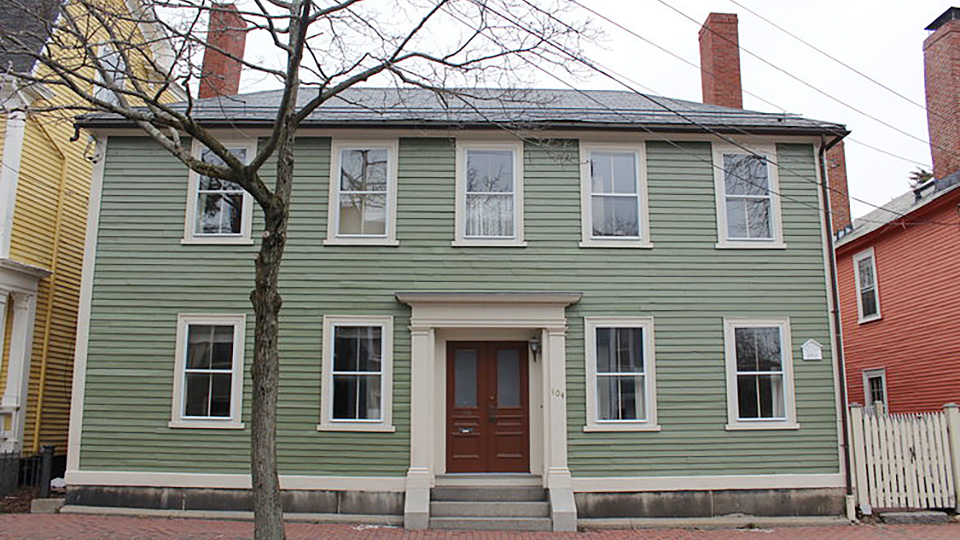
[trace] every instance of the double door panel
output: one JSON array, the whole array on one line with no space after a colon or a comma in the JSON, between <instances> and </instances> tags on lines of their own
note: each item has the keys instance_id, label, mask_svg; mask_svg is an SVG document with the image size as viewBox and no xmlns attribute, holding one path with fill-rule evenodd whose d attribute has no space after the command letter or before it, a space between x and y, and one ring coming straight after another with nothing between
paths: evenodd
<instances>
[{"instance_id":1,"label":"double door panel","mask_svg":"<svg viewBox=\"0 0 960 540\"><path fill-rule=\"evenodd\" d=\"M449 342L447 353L447 471L452 473L515 472L529 472L529 450L528 367L527 344L523 342Z\"/></svg>"}]
</instances>

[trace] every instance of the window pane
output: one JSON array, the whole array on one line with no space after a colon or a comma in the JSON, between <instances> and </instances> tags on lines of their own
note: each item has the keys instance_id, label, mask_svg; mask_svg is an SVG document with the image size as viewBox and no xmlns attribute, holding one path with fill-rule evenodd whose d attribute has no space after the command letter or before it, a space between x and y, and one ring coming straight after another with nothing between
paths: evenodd
<instances>
[{"instance_id":1,"label":"window pane","mask_svg":"<svg viewBox=\"0 0 960 540\"><path fill-rule=\"evenodd\" d=\"M380 372L381 368L382 340L382 328L378 326L367 327L335 326L333 370L339 372Z\"/></svg>"},{"instance_id":2,"label":"window pane","mask_svg":"<svg viewBox=\"0 0 960 540\"><path fill-rule=\"evenodd\" d=\"M378 191L383 192L387 191L388 168L388 161L389 153L387 149L343 149L341 153L340 169L341 169L340 187L342 191Z\"/></svg>"},{"instance_id":3,"label":"window pane","mask_svg":"<svg viewBox=\"0 0 960 540\"><path fill-rule=\"evenodd\" d=\"M780 371L782 367L782 359L779 327L748 328L735 328L735 336L737 371L751 372L756 371Z\"/></svg>"},{"instance_id":4,"label":"window pane","mask_svg":"<svg viewBox=\"0 0 960 540\"><path fill-rule=\"evenodd\" d=\"M211 368L216 369L231 370L233 365L233 334L234 330L233 326L217 326L213 327L212 344Z\"/></svg>"},{"instance_id":5,"label":"window pane","mask_svg":"<svg viewBox=\"0 0 960 540\"><path fill-rule=\"evenodd\" d=\"M215 327L208 325L188 325L187 330L187 348L186 369L209 369L211 365L212 334Z\"/></svg>"},{"instance_id":6,"label":"window pane","mask_svg":"<svg viewBox=\"0 0 960 540\"><path fill-rule=\"evenodd\" d=\"M729 197L725 201L727 224L727 234L728 238L749 238L747 214L747 200Z\"/></svg>"},{"instance_id":7,"label":"window pane","mask_svg":"<svg viewBox=\"0 0 960 540\"><path fill-rule=\"evenodd\" d=\"M740 419L757 419L784 418L783 375L738 375L737 379L738 393L738 411Z\"/></svg>"},{"instance_id":8,"label":"window pane","mask_svg":"<svg viewBox=\"0 0 960 540\"><path fill-rule=\"evenodd\" d=\"M520 387L520 361L518 349L504 349L497 352L497 386L498 406L503 407L519 407L521 394Z\"/></svg>"},{"instance_id":9,"label":"window pane","mask_svg":"<svg viewBox=\"0 0 960 540\"><path fill-rule=\"evenodd\" d=\"M749 238L758 239L772 238L770 222L770 207L771 201L767 199L746 200L747 206L748 233Z\"/></svg>"},{"instance_id":10,"label":"window pane","mask_svg":"<svg viewBox=\"0 0 960 540\"><path fill-rule=\"evenodd\" d=\"M454 356L455 382L455 392L454 399L456 407L477 407L477 351L470 349L455 350Z\"/></svg>"},{"instance_id":11,"label":"window pane","mask_svg":"<svg viewBox=\"0 0 960 540\"><path fill-rule=\"evenodd\" d=\"M878 308L874 289L864 291L860 293L861 301L862 316L867 317L875 315L878 313Z\"/></svg>"},{"instance_id":12,"label":"window pane","mask_svg":"<svg viewBox=\"0 0 960 540\"><path fill-rule=\"evenodd\" d=\"M482 237L514 237L514 204L513 195L468 195L466 197L466 231L465 236Z\"/></svg>"},{"instance_id":13,"label":"window pane","mask_svg":"<svg viewBox=\"0 0 960 540\"><path fill-rule=\"evenodd\" d=\"M355 420L359 419L370 420L377 420L381 418L381 377L377 375L333 375L333 419Z\"/></svg>"},{"instance_id":14,"label":"window pane","mask_svg":"<svg viewBox=\"0 0 960 540\"><path fill-rule=\"evenodd\" d=\"M646 419L645 408L645 393L644 376L639 375L635 376L597 376L598 420L642 420Z\"/></svg>"},{"instance_id":15,"label":"window pane","mask_svg":"<svg viewBox=\"0 0 960 540\"><path fill-rule=\"evenodd\" d=\"M643 338L643 328L596 328L597 352L597 373L642 373L644 369L642 342Z\"/></svg>"},{"instance_id":16,"label":"window pane","mask_svg":"<svg viewBox=\"0 0 960 540\"><path fill-rule=\"evenodd\" d=\"M591 162L591 185L593 194L637 194L636 161L636 154L629 152L591 152L590 156Z\"/></svg>"},{"instance_id":17,"label":"window pane","mask_svg":"<svg viewBox=\"0 0 960 540\"><path fill-rule=\"evenodd\" d=\"M386 195L372 194L340 194L339 234L382 236L386 233Z\"/></svg>"},{"instance_id":18,"label":"window pane","mask_svg":"<svg viewBox=\"0 0 960 540\"><path fill-rule=\"evenodd\" d=\"M750 195L767 196L769 184L767 164L763 158L747 154L723 154L725 178L725 194L730 195Z\"/></svg>"},{"instance_id":19,"label":"window pane","mask_svg":"<svg viewBox=\"0 0 960 540\"><path fill-rule=\"evenodd\" d=\"M188 416L203 417L210 416L209 411L212 373L187 373L185 376L185 402L184 415Z\"/></svg>"},{"instance_id":20,"label":"window pane","mask_svg":"<svg viewBox=\"0 0 960 540\"><path fill-rule=\"evenodd\" d=\"M591 185L592 193L611 193L613 190L613 174L612 157L610 153L596 152L590 153L591 179Z\"/></svg>"},{"instance_id":21,"label":"window pane","mask_svg":"<svg viewBox=\"0 0 960 540\"><path fill-rule=\"evenodd\" d=\"M232 374L226 373L219 373L210 375L211 381L209 416L214 417L230 417L230 412Z\"/></svg>"},{"instance_id":22,"label":"window pane","mask_svg":"<svg viewBox=\"0 0 960 540\"><path fill-rule=\"evenodd\" d=\"M242 193L200 193L198 197L197 232L203 234L240 234L243 198Z\"/></svg>"},{"instance_id":23,"label":"window pane","mask_svg":"<svg viewBox=\"0 0 960 540\"><path fill-rule=\"evenodd\" d=\"M204 176L200 176L199 189L203 191L242 191L242 187L233 182L221 179Z\"/></svg>"},{"instance_id":24,"label":"window pane","mask_svg":"<svg viewBox=\"0 0 960 540\"><path fill-rule=\"evenodd\" d=\"M867 289L874 286L873 261L872 257L869 257L859 260L858 264L859 276L859 281L861 289Z\"/></svg>"},{"instance_id":25,"label":"window pane","mask_svg":"<svg viewBox=\"0 0 960 540\"><path fill-rule=\"evenodd\" d=\"M513 151L507 150L466 150L466 192L504 192L509 193L514 191Z\"/></svg>"},{"instance_id":26,"label":"window pane","mask_svg":"<svg viewBox=\"0 0 960 540\"><path fill-rule=\"evenodd\" d=\"M592 201L593 237L639 237L639 214L637 198L631 197L613 197L598 195L593 195Z\"/></svg>"},{"instance_id":27,"label":"window pane","mask_svg":"<svg viewBox=\"0 0 960 540\"><path fill-rule=\"evenodd\" d=\"M878 402L885 403L886 401L884 394L883 379L881 376L868 377L868 396L869 402L866 404L871 405Z\"/></svg>"}]
</instances>

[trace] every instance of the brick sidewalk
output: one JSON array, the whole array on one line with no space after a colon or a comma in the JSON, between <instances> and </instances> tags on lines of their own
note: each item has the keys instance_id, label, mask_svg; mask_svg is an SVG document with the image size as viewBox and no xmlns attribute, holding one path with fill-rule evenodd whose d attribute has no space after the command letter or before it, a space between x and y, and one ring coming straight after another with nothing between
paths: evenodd
<instances>
[{"instance_id":1,"label":"brick sidewalk","mask_svg":"<svg viewBox=\"0 0 960 540\"><path fill-rule=\"evenodd\" d=\"M623 539L656 540L960 540L960 524L921 526L895 526L873 525L817 527L790 527L752 530L742 529L699 530L693 529L626 530L577 533L535 533L436 531L408 532L398 528L365 526L301 523L289 523L288 540L343 539L439 540L446 539L469 540L533 540L538 539L575 540L618 540ZM147 518L77 515L0 515L0 540L244 540L252 538L252 523L245 521L222 521L187 519Z\"/></svg>"}]
</instances>

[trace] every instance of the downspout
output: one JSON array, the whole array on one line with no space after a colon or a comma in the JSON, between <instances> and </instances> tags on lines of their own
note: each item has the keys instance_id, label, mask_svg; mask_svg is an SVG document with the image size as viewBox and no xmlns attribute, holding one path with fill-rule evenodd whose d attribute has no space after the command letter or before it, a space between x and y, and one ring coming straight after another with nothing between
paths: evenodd
<instances>
[{"instance_id":1,"label":"downspout","mask_svg":"<svg viewBox=\"0 0 960 540\"><path fill-rule=\"evenodd\" d=\"M837 375L839 382L840 411L845 479L845 498L847 518L854 522L856 518L854 505L853 478L851 468L846 383L841 322L839 308L838 275L834 243L834 233L832 229L832 217L827 173L826 152L842 140L844 136L836 136L828 143L823 135L820 136L819 162L821 180L820 184L828 248L830 291L835 332L834 338Z\"/></svg>"}]
</instances>

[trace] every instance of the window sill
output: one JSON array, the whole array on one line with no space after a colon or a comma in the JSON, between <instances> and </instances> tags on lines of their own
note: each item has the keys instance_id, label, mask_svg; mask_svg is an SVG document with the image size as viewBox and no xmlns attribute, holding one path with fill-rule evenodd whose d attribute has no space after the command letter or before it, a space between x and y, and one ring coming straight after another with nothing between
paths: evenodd
<instances>
[{"instance_id":1,"label":"window sill","mask_svg":"<svg viewBox=\"0 0 960 540\"><path fill-rule=\"evenodd\" d=\"M793 422L788 422L779 421L775 422L764 422L748 423L744 422L728 424L724 427L726 431L745 431L768 430L796 430L800 429L800 424Z\"/></svg>"},{"instance_id":2,"label":"window sill","mask_svg":"<svg viewBox=\"0 0 960 540\"><path fill-rule=\"evenodd\" d=\"M504 240L484 239L472 240L462 239L451 242L451 246L456 247L527 247L527 242L520 240Z\"/></svg>"},{"instance_id":3,"label":"window sill","mask_svg":"<svg viewBox=\"0 0 960 540\"><path fill-rule=\"evenodd\" d=\"M625 422L621 423L597 424L588 424L583 427L583 431L588 433L593 432L661 432L661 427L657 424Z\"/></svg>"},{"instance_id":4,"label":"window sill","mask_svg":"<svg viewBox=\"0 0 960 540\"><path fill-rule=\"evenodd\" d=\"M785 243L778 241L761 241L753 242L731 241L722 241L715 244L715 249L752 249L756 250L769 249L775 249L782 250L788 248Z\"/></svg>"},{"instance_id":5,"label":"window sill","mask_svg":"<svg viewBox=\"0 0 960 540\"><path fill-rule=\"evenodd\" d=\"M396 430L395 426L382 424L348 423L330 423L326 424L320 424L316 426L317 431L322 432L364 432L387 433L394 433Z\"/></svg>"},{"instance_id":6,"label":"window sill","mask_svg":"<svg viewBox=\"0 0 960 540\"><path fill-rule=\"evenodd\" d=\"M878 314L876 315L864 318L859 318L858 321L859 324L864 324L869 323L875 321L882 320L882 316Z\"/></svg>"},{"instance_id":7,"label":"window sill","mask_svg":"<svg viewBox=\"0 0 960 540\"><path fill-rule=\"evenodd\" d=\"M222 238L212 237L208 238L202 237L186 237L180 240L181 245L253 245L254 241L250 238L238 237L228 237Z\"/></svg>"},{"instance_id":8,"label":"window sill","mask_svg":"<svg viewBox=\"0 0 960 540\"><path fill-rule=\"evenodd\" d=\"M611 248L644 249L652 249L653 245L650 241L636 240L602 239L586 239L579 242L579 247L584 248Z\"/></svg>"},{"instance_id":9,"label":"window sill","mask_svg":"<svg viewBox=\"0 0 960 540\"><path fill-rule=\"evenodd\" d=\"M241 422L237 421L196 420L173 420L168 423L168 427L179 429L183 428L190 429L226 429L239 430L244 429L245 425Z\"/></svg>"},{"instance_id":10,"label":"window sill","mask_svg":"<svg viewBox=\"0 0 960 540\"><path fill-rule=\"evenodd\" d=\"M399 246L400 242L396 239L384 238L364 238L360 237L352 238L338 238L328 238L323 241L323 246L383 246L392 247Z\"/></svg>"}]
</instances>

